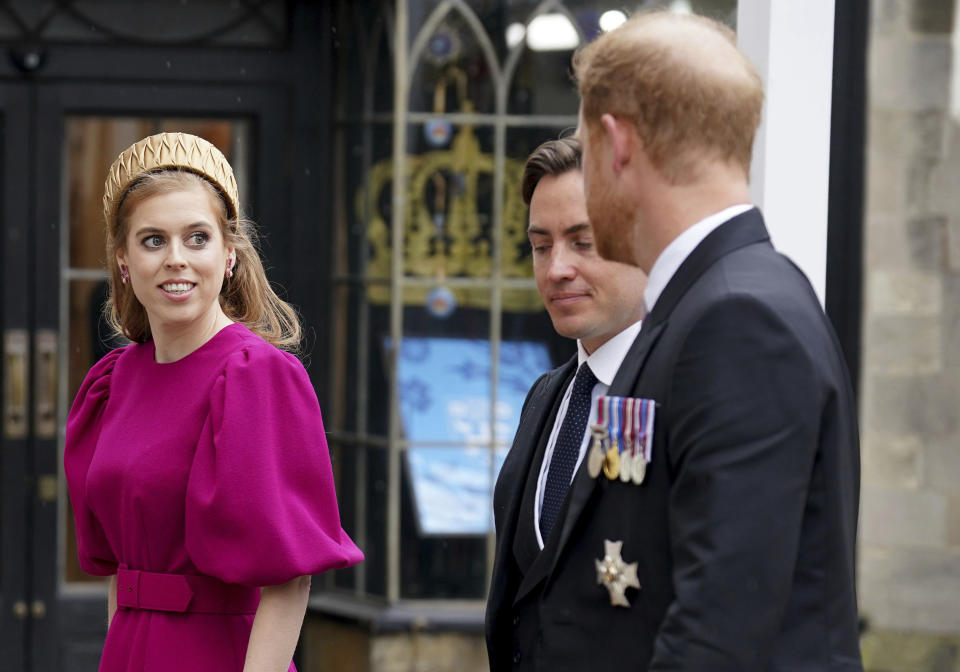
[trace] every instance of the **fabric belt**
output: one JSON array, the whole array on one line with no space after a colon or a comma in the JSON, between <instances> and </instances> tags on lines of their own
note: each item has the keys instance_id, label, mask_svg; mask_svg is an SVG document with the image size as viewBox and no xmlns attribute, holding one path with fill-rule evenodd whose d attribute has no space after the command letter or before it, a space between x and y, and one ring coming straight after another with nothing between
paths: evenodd
<instances>
[{"instance_id":1,"label":"fabric belt","mask_svg":"<svg viewBox=\"0 0 960 672\"><path fill-rule=\"evenodd\" d=\"M119 567L117 574L117 604L120 608L186 613L235 614L255 614L261 594L258 588L225 583L210 576L148 572Z\"/></svg>"}]
</instances>

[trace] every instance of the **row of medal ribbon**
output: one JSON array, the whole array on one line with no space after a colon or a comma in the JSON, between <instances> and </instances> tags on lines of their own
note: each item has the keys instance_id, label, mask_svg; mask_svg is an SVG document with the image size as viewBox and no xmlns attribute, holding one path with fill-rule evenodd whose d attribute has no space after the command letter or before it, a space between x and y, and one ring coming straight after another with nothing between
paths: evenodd
<instances>
[{"instance_id":1,"label":"row of medal ribbon","mask_svg":"<svg viewBox=\"0 0 960 672\"><path fill-rule=\"evenodd\" d=\"M588 474L595 479L602 472L610 480L618 479L625 483L641 484L645 478L647 466L651 460L656 402L651 399L609 396L600 396L597 401L597 422L590 425L592 439L587 459Z\"/></svg>"}]
</instances>

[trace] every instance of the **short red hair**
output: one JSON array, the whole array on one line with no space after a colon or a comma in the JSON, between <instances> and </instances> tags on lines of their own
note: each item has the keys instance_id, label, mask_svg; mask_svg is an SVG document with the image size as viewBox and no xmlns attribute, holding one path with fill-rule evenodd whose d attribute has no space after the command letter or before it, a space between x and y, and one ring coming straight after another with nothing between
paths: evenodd
<instances>
[{"instance_id":1,"label":"short red hair","mask_svg":"<svg viewBox=\"0 0 960 672\"><path fill-rule=\"evenodd\" d=\"M603 113L631 121L644 143L644 148L654 166L672 183L688 182L697 175L698 164L707 157L739 165L748 177L755 134L761 119L763 88L759 75L736 45L736 36L727 26L702 16L661 11L637 14L621 26L576 51L573 66L582 102L583 123L589 127L597 124Z\"/></svg>"}]
</instances>

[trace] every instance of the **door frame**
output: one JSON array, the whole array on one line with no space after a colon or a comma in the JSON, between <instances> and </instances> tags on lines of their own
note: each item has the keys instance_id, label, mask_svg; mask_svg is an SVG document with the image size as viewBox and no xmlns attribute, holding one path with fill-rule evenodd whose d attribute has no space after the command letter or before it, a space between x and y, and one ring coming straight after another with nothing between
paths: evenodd
<instances>
[{"instance_id":1,"label":"door frame","mask_svg":"<svg viewBox=\"0 0 960 672\"><path fill-rule=\"evenodd\" d=\"M31 340L41 330L61 330L61 235L68 222L62 183L65 119L71 115L242 117L251 120L250 153L256 159L251 165L248 193L241 195L242 203L260 231L262 254L271 281L283 288L280 294L298 307L306 328L307 369L324 365L326 358L329 273L331 198L331 11L327 3L289 0L286 45L274 48L139 44L32 44L41 66L28 72L20 69L15 58L0 58L0 136L3 228L0 237L0 329L24 329ZM106 627L103 589L65 589L60 568L62 520L69 513L62 479L61 452L64 420L69 402L60 393L58 438L40 440L30 431L25 439L0 439L0 651L4 669L40 672L95 669ZM58 474L56 502L38 496L38 475ZM11 609L16 601L28 605L26 618L15 619ZM327 390L315 372L320 402ZM4 44L11 54L24 48L22 44ZM310 349L322 355L310 361ZM58 367L64 376L63 354Z\"/></svg>"},{"instance_id":2,"label":"door frame","mask_svg":"<svg viewBox=\"0 0 960 672\"><path fill-rule=\"evenodd\" d=\"M33 286L36 298L34 329L58 332L60 380L58 438L46 440L34 437L32 473L36 476L57 474L61 490L56 502L34 501L32 551L27 563L32 567L31 598L46 605L47 618L35 619L31 635L34 670L61 670L64 662L98 654L106 631L104 590L74 590L64 584L61 564L66 516L70 515L62 473L63 430L70 400L65 398L67 333L63 333L69 279L63 277L63 249L68 244L69 215L64 197L64 170L43 170L42 166L66 166L63 156L66 120L72 115L164 117L179 116L245 119L251 121L251 155L257 159L251 164L249 194L241 195L243 203L266 231L289 220L290 198L276 198L287 190L282 171L271 169L284 163L285 147L274 139L283 137L288 111L283 94L272 85L231 85L107 83L41 83L36 86L36 123L35 166L31 200L36 204ZM268 213L258 205L270 203Z\"/></svg>"},{"instance_id":3,"label":"door frame","mask_svg":"<svg viewBox=\"0 0 960 672\"><path fill-rule=\"evenodd\" d=\"M2 214L0 245L0 333L4 339L8 332L15 330L30 334L32 301L24 290L28 283L28 253L32 231L30 227L28 173L24 166L29 154L28 135L17 131L29 125L28 89L25 85L11 84L0 87L0 185L0 206ZM29 505L31 493L24 476L28 474L29 436L18 438L8 437L5 428L0 428L0 647L4 664L15 670L22 669L25 655L23 644L29 636L31 621L23 612L31 602L26 578L29 570L27 559L30 530ZM0 380L6 380L6 356L0 358ZM29 395L29 379L25 394Z\"/></svg>"}]
</instances>

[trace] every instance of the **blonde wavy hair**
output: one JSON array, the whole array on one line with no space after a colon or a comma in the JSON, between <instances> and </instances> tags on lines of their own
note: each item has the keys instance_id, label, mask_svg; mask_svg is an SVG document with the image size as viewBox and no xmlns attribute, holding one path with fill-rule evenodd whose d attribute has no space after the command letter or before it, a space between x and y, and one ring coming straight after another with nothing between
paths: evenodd
<instances>
[{"instance_id":1,"label":"blonde wavy hair","mask_svg":"<svg viewBox=\"0 0 960 672\"><path fill-rule=\"evenodd\" d=\"M209 195L226 245L234 247L236 255L232 278L225 278L219 297L220 304L227 317L246 326L275 347L299 354L302 337L302 329L296 310L278 296L268 281L258 250L255 224L241 215L233 219L229 218L227 206L221 193L210 181L191 171L168 168L143 175L131 184L123 196L117 209L116 223L106 236L106 256L110 270L110 296L104 308L106 320L116 332L131 341L139 343L147 341L151 336L147 312L135 295L130 285L122 283L119 266L115 262L117 250L125 251L131 215L139 204L153 196L200 187Z\"/></svg>"}]
</instances>

